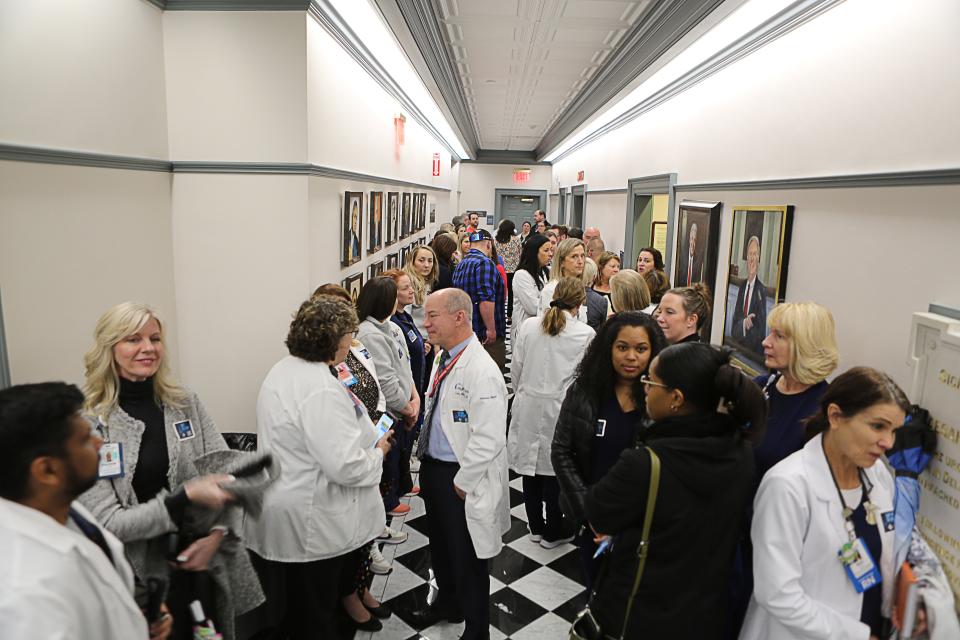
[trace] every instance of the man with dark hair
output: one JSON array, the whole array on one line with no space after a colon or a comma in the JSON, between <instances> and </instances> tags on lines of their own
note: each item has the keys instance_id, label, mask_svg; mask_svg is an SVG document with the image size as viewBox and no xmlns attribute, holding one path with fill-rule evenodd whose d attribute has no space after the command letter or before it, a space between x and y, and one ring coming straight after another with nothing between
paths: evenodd
<instances>
[{"instance_id":1,"label":"man with dark hair","mask_svg":"<svg viewBox=\"0 0 960 640\"><path fill-rule=\"evenodd\" d=\"M460 216L454 216L451 221L452 226L456 229L458 227L459 227L462 222L462 217Z\"/></svg>"},{"instance_id":2,"label":"man with dark hair","mask_svg":"<svg viewBox=\"0 0 960 640\"><path fill-rule=\"evenodd\" d=\"M545 213L543 210L536 210L533 215L534 215L534 228L536 228L539 223L543 223L545 229L551 226L549 222L547 221Z\"/></svg>"},{"instance_id":3,"label":"man with dark hair","mask_svg":"<svg viewBox=\"0 0 960 640\"><path fill-rule=\"evenodd\" d=\"M483 229L470 234L470 250L457 266L452 277L453 286L466 292L471 298L473 305L472 323L474 332L486 350L503 371L506 363L505 342L506 321L505 312L505 284L492 259L492 235L487 231Z\"/></svg>"},{"instance_id":4,"label":"man with dark hair","mask_svg":"<svg viewBox=\"0 0 960 640\"><path fill-rule=\"evenodd\" d=\"M468 213L467 226L467 232L472 233L479 228L479 213L474 211Z\"/></svg>"},{"instance_id":5,"label":"man with dark hair","mask_svg":"<svg viewBox=\"0 0 960 640\"><path fill-rule=\"evenodd\" d=\"M584 240L584 232L582 228L576 227L570 227L568 231L568 238L574 238Z\"/></svg>"},{"instance_id":6,"label":"man with dark hair","mask_svg":"<svg viewBox=\"0 0 960 640\"><path fill-rule=\"evenodd\" d=\"M16 386L0 391L0 548L0 576L0 626L4 638L93 638L109 640L148 639L148 624L132 596L134 575L124 556L123 544L95 522L94 517L75 500L105 473L123 473L123 458L113 446L100 458L102 439L79 414L84 395L74 386L63 383L42 383ZM167 638L173 625L169 616L152 626L150 638Z\"/></svg>"}]
</instances>

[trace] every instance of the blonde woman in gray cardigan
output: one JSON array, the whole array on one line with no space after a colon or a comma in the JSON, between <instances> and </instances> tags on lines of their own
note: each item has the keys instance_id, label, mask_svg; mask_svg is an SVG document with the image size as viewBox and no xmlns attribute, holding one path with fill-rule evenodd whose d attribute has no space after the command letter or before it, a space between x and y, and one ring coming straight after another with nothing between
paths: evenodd
<instances>
[{"instance_id":1,"label":"blonde woman in gray cardigan","mask_svg":"<svg viewBox=\"0 0 960 640\"><path fill-rule=\"evenodd\" d=\"M174 381L166 361L163 328L158 315L145 304L126 302L109 309L96 324L93 346L86 355L85 410L104 440L98 483L79 499L108 530L124 542L125 550L139 580L156 577L170 580L167 601L174 616L174 639L190 632L189 604L195 597L195 579L205 571L215 584L213 602L205 602L205 611L228 640L233 637L234 617L258 605L264 598L248 557L235 534L239 529L239 510L228 505L233 498L219 486L230 478L223 475L200 475L194 463L202 455L228 448L197 396ZM168 565L169 534L176 534L176 569ZM196 521L211 521L212 515L219 524L199 530ZM123 462L111 468L107 463L107 455Z\"/></svg>"}]
</instances>

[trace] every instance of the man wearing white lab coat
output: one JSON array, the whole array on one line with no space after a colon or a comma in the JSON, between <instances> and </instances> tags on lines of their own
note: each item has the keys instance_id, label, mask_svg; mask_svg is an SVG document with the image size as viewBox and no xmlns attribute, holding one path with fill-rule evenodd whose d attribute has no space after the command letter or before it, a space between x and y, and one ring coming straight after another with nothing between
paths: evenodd
<instances>
[{"instance_id":1,"label":"man wearing white lab coat","mask_svg":"<svg viewBox=\"0 0 960 640\"><path fill-rule=\"evenodd\" d=\"M120 541L96 523L92 515L73 500L97 481L101 440L78 412L84 396L75 387L61 382L12 386L0 392L0 577L0 634L6 640L32 640L36 638L63 640L135 640L149 637L146 620L132 597L133 575ZM166 637L171 631L168 623L154 637Z\"/></svg>"},{"instance_id":2,"label":"man wearing white lab coat","mask_svg":"<svg viewBox=\"0 0 960 640\"><path fill-rule=\"evenodd\" d=\"M461 289L447 288L427 297L425 325L430 341L442 349L433 368L434 375L427 393L425 417L419 447L421 494L425 502L432 566L440 594L432 607L412 613L414 623L422 630L441 620L466 621L462 639L473 640L489 638L489 577L486 559L496 556L502 548L502 536L510 527L508 472L505 444L506 418L506 387L499 369L472 331L472 301Z\"/></svg>"}]
</instances>

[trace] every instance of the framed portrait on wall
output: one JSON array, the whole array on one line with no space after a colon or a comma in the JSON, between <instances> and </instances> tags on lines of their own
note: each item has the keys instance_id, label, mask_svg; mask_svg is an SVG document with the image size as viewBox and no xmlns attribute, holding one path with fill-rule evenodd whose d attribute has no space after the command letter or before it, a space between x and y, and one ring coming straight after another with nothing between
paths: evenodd
<instances>
[{"instance_id":1,"label":"framed portrait on wall","mask_svg":"<svg viewBox=\"0 0 960 640\"><path fill-rule=\"evenodd\" d=\"M427 216L426 218L427 204L427 193L421 193L421 202L419 220L419 229L422 230L426 228L426 224Z\"/></svg>"},{"instance_id":2,"label":"framed portrait on wall","mask_svg":"<svg viewBox=\"0 0 960 640\"><path fill-rule=\"evenodd\" d=\"M369 281L376 277L380 276L384 270L384 261L383 260L373 263L368 266L367 277L367 281Z\"/></svg>"},{"instance_id":3,"label":"framed portrait on wall","mask_svg":"<svg viewBox=\"0 0 960 640\"><path fill-rule=\"evenodd\" d=\"M733 209L732 239L730 247L729 272L726 286L723 343L736 350L739 364L755 375L765 371L762 343L767 334L766 318L776 304L785 298L791 234L794 210L793 206L738 206ZM715 308L719 299L719 294L715 299Z\"/></svg>"},{"instance_id":4,"label":"framed portrait on wall","mask_svg":"<svg viewBox=\"0 0 960 640\"><path fill-rule=\"evenodd\" d=\"M430 212L429 221L431 224L436 222L436 204L431 202L430 207Z\"/></svg>"},{"instance_id":5,"label":"framed portrait on wall","mask_svg":"<svg viewBox=\"0 0 960 640\"><path fill-rule=\"evenodd\" d=\"M700 282L707 284L713 296L715 286L719 241L719 229L722 204L717 202L705 202L684 200L680 203L677 221L677 249L673 265L674 287L685 287Z\"/></svg>"},{"instance_id":6,"label":"framed portrait on wall","mask_svg":"<svg viewBox=\"0 0 960 640\"><path fill-rule=\"evenodd\" d=\"M386 270L398 268L399 253L396 252L386 255L385 260L385 266Z\"/></svg>"},{"instance_id":7,"label":"framed portrait on wall","mask_svg":"<svg viewBox=\"0 0 960 640\"><path fill-rule=\"evenodd\" d=\"M348 291L355 306L363 284L363 274L360 272L349 276L343 280L341 286Z\"/></svg>"},{"instance_id":8,"label":"framed portrait on wall","mask_svg":"<svg viewBox=\"0 0 960 640\"><path fill-rule=\"evenodd\" d=\"M411 233L416 233L419 229L419 217L421 194L415 192L412 196L413 200L411 219Z\"/></svg>"},{"instance_id":9,"label":"framed portrait on wall","mask_svg":"<svg viewBox=\"0 0 960 640\"><path fill-rule=\"evenodd\" d=\"M411 234L412 224L412 194L408 193L403 193L402 196L401 218L400 233L400 238L406 238Z\"/></svg>"},{"instance_id":10,"label":"framed portrait on wall","mask_svg":"<svg viewBox=\"0 0 960 640\"><path fill-rule=\"evenodd\" d=\"M386 220L385 247L396 243L399 237L399 192L387 192L387 215Z\"/></svg>"},{"instance_id":11,"label":"framed portrait on wall","mask_svg":"<svg viewBox=\"0 0 960 640\"><path fill-rule=\"evenodd\" d=\"M346 191L344 197L341 221L342 236L341 249L341 266L349 266L359 261L361 257L363 205L363 193Z\"/></svg>"},{"instance_id":12,"label":"framed portrait on wall","mask_svg":"<svg viewBox=\"0 0 960 640\"><path fill-rule=\"evenodd\" d=\"M383 246L383 192L370 191L368 222L368 241L367 250L369 254L379 251Z\"/></svg>"}]
</instances>

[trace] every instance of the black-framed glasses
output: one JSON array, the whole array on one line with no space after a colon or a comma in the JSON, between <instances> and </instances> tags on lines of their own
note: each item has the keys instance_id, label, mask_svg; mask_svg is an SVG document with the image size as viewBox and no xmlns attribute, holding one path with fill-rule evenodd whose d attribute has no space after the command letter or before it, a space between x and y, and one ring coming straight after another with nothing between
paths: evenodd
<instances>
[{"instance_id":1,"label":"black-framed glasses","mask_svg":"<svg viewBox=\"0 0 960 640\"><path fill-rule=\"evenodd\" d=\"M671 388L670 386L662 383L651 380L648 375L642 375L639 380L642 385L649 386L656 386L661 387L667 389Z\"/></svg>"}]
</instances>

